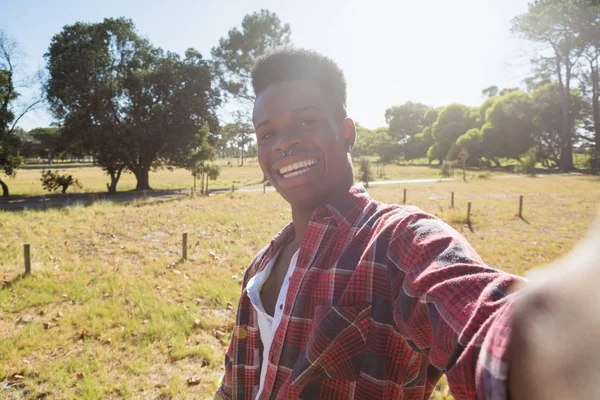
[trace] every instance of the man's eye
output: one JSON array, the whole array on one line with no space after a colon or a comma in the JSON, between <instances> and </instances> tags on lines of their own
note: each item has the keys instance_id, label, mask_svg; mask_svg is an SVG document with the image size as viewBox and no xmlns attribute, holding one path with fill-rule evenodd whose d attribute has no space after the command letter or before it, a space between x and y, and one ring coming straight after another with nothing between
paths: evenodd
<instances>
[{"instance_id":1,"label":"man's eye","mask_svg":"<svg viewBox=\"0 0 600 400\"><path fill-rule=\"evenodd\" d=\"M261 139L264 140L271 138L274 134L275 133L271 131L267 131L269 132L266 132L261 135Z\"/></svg>"},{"instance_id":2,"label":"man's eye","mask_svg":"<svg viewBox=\"0 0 600 400\"><path fill-rule=\"evenodd\" d=\"M316 119L305 119L300 123L300 127L309 127L315 123L316 121Z\"/></svg>"}]
</instances>

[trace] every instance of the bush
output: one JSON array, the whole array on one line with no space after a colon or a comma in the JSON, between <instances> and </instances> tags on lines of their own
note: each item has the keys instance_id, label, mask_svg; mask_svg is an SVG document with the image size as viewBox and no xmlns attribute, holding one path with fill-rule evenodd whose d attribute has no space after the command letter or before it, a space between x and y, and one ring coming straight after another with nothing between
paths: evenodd
<instances>
[{"instance_id":1,"label":"bush","mask_svg":"<svg viewBox=\"0 0 600 400\"><path fill-rule=\"evenodd\" d=\"M359 166L359 179L364 182L365 182L365 185L368 189L368 183L373 179L373 175L372 168L370 160L366 157L360 157L358 162Z\"/></svg>"},{"instance_id":2,"label":"bush","mask_svg":"<svg viewBox=\"0 0 600 400\"><path fill-rule=\"evenodd\" d=\"M441 166L440 173L440 175L444 178L450 178L454 177L454 163L449 161L444 161Z\"/></svg>"},{"instance_id":3,"label":"bush","mask_svg":"<svg viewBox=\"0 0 600 400\"><path fill-rule=\"evenodd\" d=\"M536 149L532 147L525 155L521 160L520 165L519 171L528 175L532 176L536 176L536 166L537 162L536 153Z\"/></svg>"},{"instance_id":4,"label":"bush","mask_svg":"<svg viewBox=\"0 0 600 400\"><path fill-rule=\"evenodd\" d=\"M83 187L78 180L73 178L72 175L60 175L58 170L54 172L50 170L43 170L41 179L42 185L44 189L50 192L55 191L61 188L63 195L67 190L71 185L80 189Z\"/></svg>"}]
</instances>

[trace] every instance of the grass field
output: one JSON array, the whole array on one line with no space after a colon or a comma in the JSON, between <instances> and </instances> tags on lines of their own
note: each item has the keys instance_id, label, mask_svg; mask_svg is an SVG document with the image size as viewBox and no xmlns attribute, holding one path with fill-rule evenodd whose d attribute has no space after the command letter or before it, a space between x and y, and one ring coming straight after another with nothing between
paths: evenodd
<instances>
[{"instance_id":1,"label":"grass field","mask_svg":"<svg viewBox=\"0 0 600 400\"><path fill-rule=\"evenodd\" d=\"M61 399L166 399L209 398L216 387L231 330L244 270L257 251L291 218L287 204L275 193L237 193L214 196L168 200L146 199L120 205L104 201L85 206L0 213L0 274L6 283L0 291L0 399L38 398ZM372 188L368 190L373 198L388 202L402 202L402 188L408 188L408 202L441 217L462 232L489 265L517 274L552 261L566 253L582 238L597 212L600 195L600 178L584 176L520 177L505 179L494 175L465 182L458 181ZM23 266L22 242L31 242L33 276L19 279ZM182 231L189 232L188 261L180 264ZM473 232L465 224L467 201L473 201ZM523 221L517 217L519 193L525 196ZM442 383L433 398L451 399ZM456 208L450 208L450 191L455 191ZM150 183L157 188L157 178Z\"/></svg>"},{"instance_id":2,"label":"grass field","mask_svg":"<svg viewBox=\"0 0 600 400\"><path fill-rule=\"evenodd\" d=\"M106 185L110 180L99 167L94 167L89 164L58 164L51 165L37 164L18 170L15 178L1 177L9 186L11 195L41 195L47 193L43 190L40 180L42 169L59 170L61 174L70 174L82 184L82 189L70 188L68 192L106 192ZM263 175L256 159L246 159L243 167L237 166L237 161L233 160L230 165L224 161L217 162L221 167L221 174L218 180L209 182L209 188L230 188L232 184L238 187L262 183ZM385 166L385 176L377 176L375 163L373 169L376 180L390 180L436 178L440 178L438 165L429 166L419 165L402 165L390 164ZM178 189L189 189L193 184L193 178L189 171L183 169L161 170L150 172L150 184L153 189L163 190ZM129 173L123 173L117 188L118 192L133 190L136 185L135 175ZM492 176L504 174L506 172L485 172L472 170L467 173L468 177L476 177L482 174L488 174ZM461 175L457 169L456 176Z\"/></svg>"}]
</instances>

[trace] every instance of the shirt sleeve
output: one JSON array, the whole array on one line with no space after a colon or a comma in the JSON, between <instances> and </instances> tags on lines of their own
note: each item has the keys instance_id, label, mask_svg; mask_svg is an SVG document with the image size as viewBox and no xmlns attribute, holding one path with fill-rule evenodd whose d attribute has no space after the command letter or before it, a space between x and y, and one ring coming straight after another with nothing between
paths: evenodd
<instances>
[{"instance_id":1,"label":"shirt sleeve","mask_svg":"<svg viewBox=\"0 0 600 400\"><path fill-rule=\"evenodd\" d=\"M389 257L397 267L391 274L392 293L396 301L394 308L394 318L396 326L412 348L428 357L432 380L439 378L439 371L446 374L452 394L457 400L470 399L507 399L508 347L510 336L511 316L515 295L510 293L510 287L522 278L489 268L462 236L451 227L435 217L422 212L415 212L400 221L395 228L388 252Z\"/></svg>"}]
</instances>

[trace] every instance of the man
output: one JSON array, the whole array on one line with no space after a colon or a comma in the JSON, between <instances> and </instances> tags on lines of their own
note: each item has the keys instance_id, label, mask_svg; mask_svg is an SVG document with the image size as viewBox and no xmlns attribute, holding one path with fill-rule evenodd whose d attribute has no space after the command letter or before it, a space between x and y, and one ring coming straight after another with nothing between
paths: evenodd
<instances>
[{"instance_id":1,"label":"man","mask_svg":"<svg viewBox=\"0 0 600 400\"><path fill-rule=\"evenodd\" d=\"M383 204L371 199L359 185L355 187L350 156L356 137L354 122L346 116L346 84L342 71L330 59L308 50L288 49L276 51L259 60L252 75L256 99L253 116L260 164L265 176L291 206L293 220L259 253L246 272L232 340L226 356L226 372L215 398L232 399L428 399L441 375L446 374L453 395L458 399L507 399L511 391L513 398L536 398L541 392L531 391L527 381L542 383L549 366L537 371L532 358L544 355L536 345L529 320L541 308L551 309L557 292L547 283L524 297L511 292L511 288L523 279L488 268L460 234L436 218L416 208ZM592 372L579 370L575 361L568 364L583 376L598 377ZM511 331L518 332L517 339L511 340ZM597 359L584 365L597 367ZM555 347L565 346L565 341L557 341ZM513 368L520 376L512 377ZM562 360L556 355L553 362Z\"/></svg>"}]
</instances>

